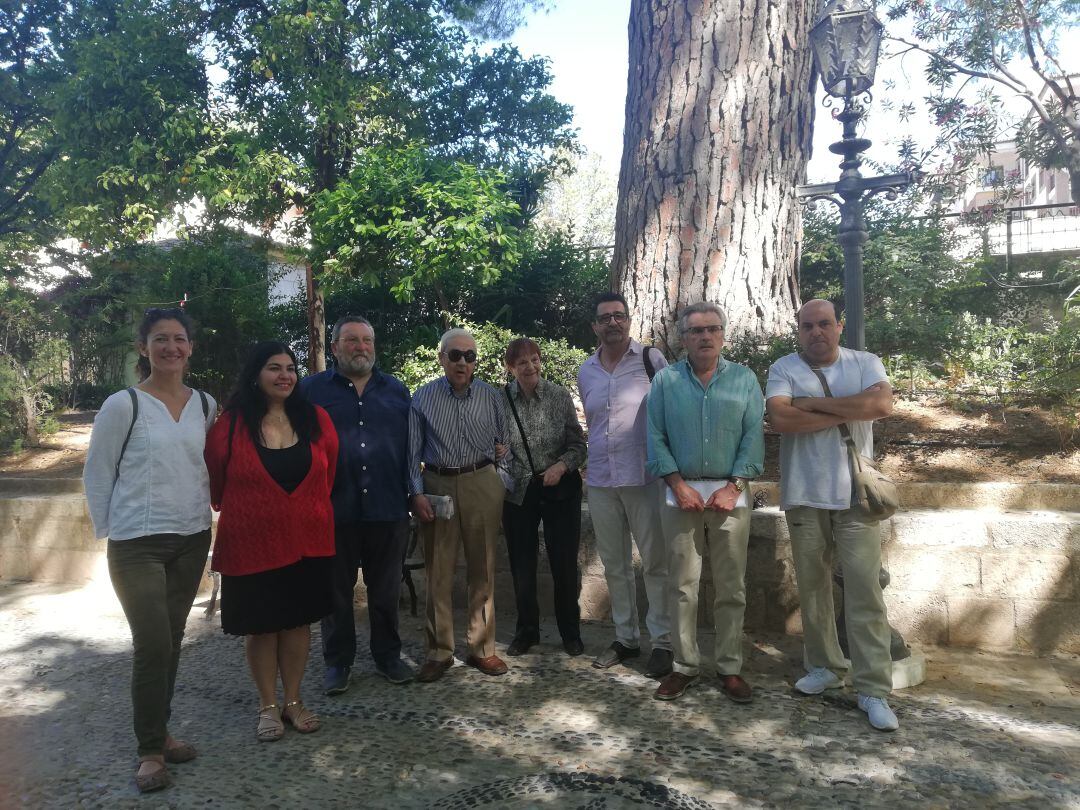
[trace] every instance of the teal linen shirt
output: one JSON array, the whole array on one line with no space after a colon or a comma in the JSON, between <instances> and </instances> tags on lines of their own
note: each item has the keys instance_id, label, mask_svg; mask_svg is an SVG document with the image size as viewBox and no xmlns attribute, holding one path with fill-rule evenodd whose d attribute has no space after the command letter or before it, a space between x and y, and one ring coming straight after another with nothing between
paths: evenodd
<instances>
[{"instance_id":1,"label":"teal linen shirt","mask_svg":"<svg viewBox=\"0 0 1080 810\"><path fill-rule=\"evenodd\" d=\"M653 380L647 403L647 471L658 478L677 471L686 479L737 477L751 479L761 476L764 466L764 445L763 428L764 398L754 373L747 367L721 359L707 387L703 387L686 358L658 372Z\"/></svg>"}]
</instances>

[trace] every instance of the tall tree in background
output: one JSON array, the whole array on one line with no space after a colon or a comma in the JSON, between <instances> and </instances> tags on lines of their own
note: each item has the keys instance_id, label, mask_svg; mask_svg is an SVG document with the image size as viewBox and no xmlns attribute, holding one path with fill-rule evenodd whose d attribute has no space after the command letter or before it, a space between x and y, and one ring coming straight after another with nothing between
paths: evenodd
<instances>
[{"instance_id":1,"label":"tall tree in background","mask_svg":"<svg viewBox=\"0 0 1080 810\"><path fill-rule=\"evenodd\" d=\"M437 155L504 170L518 181L519 207L527 209L557 148L571 144L570 110L544 92L551 79L543 59L525 59L511 46L480 53L465 31L445 16L458 14L474 25L497 18L503 26L519 10L535 3L500 0L215 0L211 4L211 34L228 77L224 85L226 97L236 105L250 139L250 153L262 154L265 165L291 164L286 181L266 185L270 199L253 197L246 202L264 216L283 213L294 204L307 211L327 192L346 182L365 149L422 142ZM321 345L326 329L315 269L310 298L313 308L310 356L317 369L325 357ZM322 253L333 253L337 245L321 245Z\"/></svg>"},{"instance_id":2,"label":"tall tree in background","mask_svg":"<svg viewBox=\"0 0 1080 810\"><path fill-rule=\"evenodd\" d=\"M951 174L963 176L975 160L989 152L1002 137L1014 137L1013 132L1003 133L1001 93L1024 100L1028 112L1015 134L1021 156L1038 167L1063 169L1069 173L1072 200L1080 203L1080 73L1070 73L1060 60L1075 61L1067 49L1070 41L1075 49L1080 33L1080 3L1075 0L941 0L932 4L917 0L893 0L886 4L891 19L907 19L912 25L911 37L890 37L900 52L917 51L926 55L927 103L940 132L936 145L948 149ZM964 91L971 82L979 89L974 97ZM909 146L907 159L914 162L914 152Z\"/></svg>"},{"instance_id":3,"label":"tall tree in background","mask_svg":"<svg viewBox=\"0 0 1080 810\"><path fill-rule=\"evenodd\" d=\"M640 333L672 351L679 343L674 320L683 305L703 298L723 305L730 317L729 332L778 332L789 327L799 301L797 266L801 242L800 213L792 189L803 176L810 150L813 115L811 55L806 41L815 4L795 0L632 0L629 25L630 59L612 282L628 299Z\"/></svg>"}]
</instances>

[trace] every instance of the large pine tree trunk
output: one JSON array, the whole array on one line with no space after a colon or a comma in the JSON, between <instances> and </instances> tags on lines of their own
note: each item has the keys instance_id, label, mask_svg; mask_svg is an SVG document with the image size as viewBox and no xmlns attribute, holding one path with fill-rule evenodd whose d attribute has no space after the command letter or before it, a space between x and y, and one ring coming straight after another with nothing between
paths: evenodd
<instances>
[{"instance_id":1,"label":"large pine tree trunk","mask_svg":"<svg viewBox=\"0 0 1080 810\"><path fill-rule=\"evenodd\" d=\"M812 63L807 39L815 4L804 0L632 0L629 27L630 59L612 282L628 298L638 335L674 353L679 345L675 320L681 307L702 299L721 304L729 314L729 337L745 331L776 333L790 329L799 300L797 270L802 239L800 211L793 192L802 179L810 150L813 118Z\"/></svg>"}]
</instances>

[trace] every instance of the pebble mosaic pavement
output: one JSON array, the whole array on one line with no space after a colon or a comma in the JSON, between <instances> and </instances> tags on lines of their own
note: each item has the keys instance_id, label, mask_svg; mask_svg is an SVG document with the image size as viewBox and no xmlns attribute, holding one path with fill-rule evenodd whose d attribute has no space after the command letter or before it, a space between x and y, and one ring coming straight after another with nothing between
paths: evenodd
<instances>
[{"instance_id":1,"label":"pebble mosaic pavement","mask_svg":"<svg viewBox=\"0 0 1080 810\"><path fill-rule=\"evenodd\" d=\"M586 808L593 810L632 808L798 807L982 807L1080 808L1080 659L1066 656L1049 660L930 649L928 683L893 697L902 729L885 735L870 728L848 689L817 698L797 697L790 686L800 671L797 638L748 639L745 673L755 688L755 703L740 707L726 700L715 677L702 677L676 702L653 701L654 682L641 675L645 655L627 667L593 670L590 657L610 641L611 627L594 623L584 627L587 655L572 660L563 653L551 626L535 653L510 661L510 674L494 679L458 664L436 684L393 686L378 677L362 653L347 694L330 699L321 695L322 662L313 654L305 681L306 703L323 717L323 730L308 736L288 730L278 743L257 743L254 734L256 704L238 640L225 637L197 606L189 621L174 707L173 733L199 747L199 759L172 767L174 786L141 798L133 787L134 757L127 684L130 664L127 629L111 591L0 583L0 808ZM402 611L406 658L418 663L422 655L422 624ZM511 620L503 615L499 649L503 650ZM1039 679L1056 687L1039 691Z\"/></svg>"}]
</instances>

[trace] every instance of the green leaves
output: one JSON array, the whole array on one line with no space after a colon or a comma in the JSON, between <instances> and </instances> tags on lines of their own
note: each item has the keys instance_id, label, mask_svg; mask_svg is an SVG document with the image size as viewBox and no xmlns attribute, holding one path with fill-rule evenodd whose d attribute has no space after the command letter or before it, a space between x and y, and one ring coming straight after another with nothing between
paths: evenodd
<instances>
[{"instance_id":1,"label":"green leaves","mask_svg":"<svg viewBox=\"0 0 1080 810\"><path fill-rule=\"evenodd\" d=\"M336 188L322 192L312 202L309 220L316 253L328 288L346 277L359 277L372 286L387 286L398 301L408 301L419 284L437 283L445 289L471 284L486 285L515 263L519 255L518 230L513 223L520 209L501 187L502 173L479 169L471 165L434 156L422 146L415 144L401 148L374 147L359 155L354 169Z\"/></svg>"}]
</instances>

